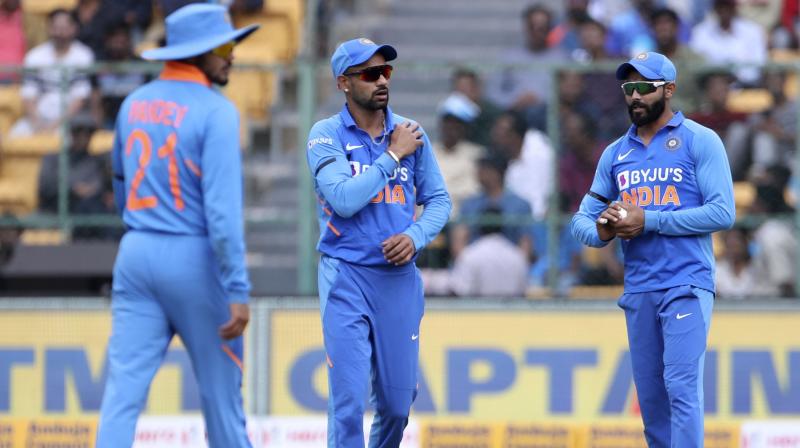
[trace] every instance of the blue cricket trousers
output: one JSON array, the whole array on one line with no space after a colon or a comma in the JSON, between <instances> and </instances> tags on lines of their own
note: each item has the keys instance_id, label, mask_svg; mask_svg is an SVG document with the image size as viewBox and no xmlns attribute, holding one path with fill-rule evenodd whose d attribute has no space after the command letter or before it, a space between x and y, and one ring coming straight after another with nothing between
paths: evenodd
<instances>
[{"instance_id":1,"label":"blue cricket trousers","mask_svg":"<svg viewBox=\"0 0 800 448\"><path fill-rule=\"evenodd\" d=\"M703 376L704 360L714 298L714 294L706 290L689 286L680 286L664 290L642 293L624 294L619 301L619 305L625 312L633 375L644 425L644 432L649 448L687 448L702 447L704 443L704 419Z\"/></svg>"},{"instance_id":2,"label":"blue cricket trousers","mask_svg":"<svg viewBox=\"0 0 800 448\"><path fill-rule=\"evenodd\" d=\"M151 380L159 368L172 338L177 333L188 351L201 396L201 404L211 448L251 448L246 432L241 393L243 343L241 337L227 342L218 335L218 328L230 318L228 305L220 280L219 270L207 238L201 236L169 235L130 230L122 239L114 270L112 309L112 333L108 348L108 377L103 398L96 447L101 448L121 448L133 446L136 421L146 402Z\"/></svg>"},{"instance_id":3,"label":"blue cricket trousers","mask_svg":"<svg viewBox=\"0 0 800 448\"><path fill-rule=\"evenodd\" d=\"M330 448L364 448L363 420L371 380L372 388L371 401L375 408L375 416L370 430L369 448L396 448L400 444L412 404L416 396L419 347L419 327L424 311L423 283L413 262L399 267L384 267L362 266L323 256L320 262L319 278L324 341L328 359L329 403L328 444Z\"/></svg>"}]
</instances>

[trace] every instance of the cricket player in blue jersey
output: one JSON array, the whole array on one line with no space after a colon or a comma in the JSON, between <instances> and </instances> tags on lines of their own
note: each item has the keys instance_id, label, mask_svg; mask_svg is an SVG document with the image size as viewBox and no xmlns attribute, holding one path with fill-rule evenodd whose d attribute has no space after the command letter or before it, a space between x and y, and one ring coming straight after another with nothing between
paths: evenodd
<instances>
[{"instance_id":1,"label":"cricket player in blue jersey","mask_svg":"<svg viewBox=\"0 0 800 448\"><path fill-rule=\"evenodd\" d=\"M392 112L389 106L389 82L393 67L386 63L398 57L395 48L362 38L345 42L336 49L331 60L333 76L347 101L339 113L313 125L307 145L307 159L317 192L320 232L319 292L329 379L328 447L345 448L364 447L363 420L370 378L372 382L372 400L376 412L371 429L369 447L399 447L416 393L420 324L424 309L423 287L414 260L418 252L436 236L448 220L451 204L428 137L418 125ZM425 206L422 215L415 220L415 205Z\"/></svg>"},{"instance_id":2,"label":"cricket player in blue jersey","mask_svg":"<svg viewBox=\"0 0 800 448\"><path fill-rule=\"evenodd\" d=\"M251 447L246 432L241 393L243 332L249 318L248 302L250 286L244 256L241 162L238 115L233 105L211 86L227 84L234 45L254 31L256 26L233 30L225 7L194 3L177 10L166 18L167 46L142 53L146 59L167 61L159 78L136 90L125 100L117 118L112 158L116 202L128 230L122 240L114 269L112 308L112 332L108 349L108 377L102 403L97 442L99 448L129 447L133 444L137 418L146 402L148 389L174 335L178 333L192 361L199 388L210 447L227 448Z\"/></svg>"},{"instance_id":3,"label":"cricket player in blue jersey","mask_svg":"<svg viewBox=\"0 0 800 448\"><path fill-rule=\"evenodd\" d=\"M715 132L671 110L670 101L676 89L676 69L671 61L660 53L646 52L619 66L616 75L622 85L632 125L626 134L606 148L600 159L592 186L572 221L572 233L587 246L602 247L615 237L621 238L625 262L624 293L618 304L625 312L632 368L648 445L652 447L702 447L704 442L703 366L715 288L711 233L732 227L735 219L731 173L723 144Z\"/></svg>"}]
</instances>

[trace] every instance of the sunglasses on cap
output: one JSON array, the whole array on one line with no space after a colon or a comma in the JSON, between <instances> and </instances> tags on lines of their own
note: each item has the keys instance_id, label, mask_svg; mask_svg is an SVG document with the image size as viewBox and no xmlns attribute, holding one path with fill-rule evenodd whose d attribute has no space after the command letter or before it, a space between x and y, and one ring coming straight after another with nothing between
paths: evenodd
<instances>
[{"instance_id":1,"label":"sunglasses on cap","mask_svg":"<svg viewBox=\"0 0 800 448\"><path fill-rule=\"evenodd\" d=\"M229 42L222 45L211 50L212 53L224 59L228 59L231 55L233 51L236 44L235 42Z\"/></svg>"},{"instance_id":2,"label":"sunglasses on cap","mask_svg":"<svg viewBox=\"0 0 800 448\"><path fill-rule=\"evenodd\" d=\"M626 96L631 96L635 90L637 92L641 95L644 95L655 92L658 88L668 83L665 81L632 81L621 84L621 88Z\"/></svg>"},{"instance_id":3,"label":"sunglasses on cap","mask_svg":"<svg viewBox=\"0 0 800 448\"><path fill-rule=\"evenodd\" d=\"M345 76L354 76L358 75L360 80L367 82L375 82L379 80L382 75L386 80L390 79L393 69L392 65L385 64L366 68L362 70L342 74Z\"/></svg>"}]
</instances>

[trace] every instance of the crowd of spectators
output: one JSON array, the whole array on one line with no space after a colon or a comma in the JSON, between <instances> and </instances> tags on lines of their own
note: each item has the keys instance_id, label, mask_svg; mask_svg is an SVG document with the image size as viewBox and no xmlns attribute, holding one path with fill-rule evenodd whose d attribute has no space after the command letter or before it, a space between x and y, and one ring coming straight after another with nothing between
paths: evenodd
<instances>
[{"instance_id":1,"label":"crowd of spectators","mask_svg":"<svg viewBox=\"0 0 800 448\"><path fill-rule=\"evenodd\" d=\"M569 0L561 18L542 4L531 5L521 15L525 46L511 49L500 58L505 68L481 75L459 67L452 76L452 92L440 109L442 139L451 141L436 148L454 203L453 222L448 231L448 271L426 271L431 291L437 294L506 296L519 294L511 291L520 258L510 252L522 253L528 270L526 291L548 284L547 219L555 213L562 222L576 211L593 178L596 165L604 148L630 127L618 81L611 70L601 68L602 64L612 67L643 51L658 51L668 56L678 66L678 87L671 106L688 117L716 131L723 138L737 185L753 192L752 203L739 204L737 229L718 235L715 243L719 260L718 278L720 298L794 296L797 243L791 219L790 190L796 148L797 110L795 98L788 94L794 81L786 71L763 67L772 53L797 54L800 20L795 2L754 2L730 0L710 0L699 2L636 0L614 2ZM568 294L570 287L580 285L613 285L622 283L621 251L613 244L601 250L580 248L563 227L558 235L560 281L555 292ZM750 91L767 96L769 107L732 108L732 95ZM558 103L559 140L555 146L547 135L547 110ZM547 70L530 70L555 64L579 67L573 71L565 70L550 78ZM499 265L507 269L509 284L500 281ZM489 254L491 250L509 255L503 263ZM473 173L480 188L478 193L469 177ZM455 134L447 123L459 123ZM558 157L557 180L552 166ZM455 104L460 113L449 111Z\"/></svg>"},{"instance_id":2,"label":"crowd of spectators","mask_svg":"<svg viewBox=\"0 0 800 448\"><path fill-rule=\"evenodd\" d=\"M426 263L444 269L443 280L427 282L435 293L459 295L517 295L548 283L548 218L574 214L591 181L602 150L630 126L615 74L597 65L613 66L643 51L656 50L668 56L678 67L678 87L672 105L688 117L715 130L725 141L735 181L749 186L755 199L739 211L740 225L718 238L720 297L793 295L797 239L784 217L794 212L791 204L797 127L796 84L788 72L763 68L773 54L798 54L800 15L795 1L701 0L567 0L562 11L553 11L543 4L533 4L520 13L524 44L499 56L504 69L486 74L459 67L452 73L451 92L438 109L439 125L434 148L454 203L453 220L445 234L440 257L422 257ZM65 130L70 132L70 212L95 213L110 210L106 157L87 154L86 137L97 130L110 130L124 96L152 78L152 73L102 67L89 74L85 69L97 62L124 63L138 60L134 50L165 15L186 4L205 0L79 0L74 10L55 9L39 25L26 14L19 0L0 0L0 65L24 65L26 73L0 72L0 84L20 84L25 113L2 139ZM621 283L620 249L615 244L598 251L580 248L562 225L558 231L559 292L576 285L605 285ZM45 157L39 183L39 207L44 214L56 211L58 156ZM753 111L730 107L732 95L750 89L766 93L769 107ZM215 0L241 13L262 8L265 0ZM548 135L548 110L558 105L558 142ZM546 70L529 69L554 64L576 66L551 78ZM463 282L464 276L484 280Z\"/></svg>"},{"instance_id":3,"label":"crowd of spectators","mask_svg":"<svg viewBox=\"0 0 800 448\"><path fill-rule=\"evenodd\" d=\"M110 179L110 162L107 154L95 155L89 151L91 137L98 131L112 131L118 110L126 96L154 77L153 73L124 63L141 62L134 50L152 34L163 33L162 17L189 3L202 3L210 0L78 0L73 9L56 8L43 15L40 11L28 12L21 0L0 0L0 66L21 67L25 70L3 69L0 73L0 85L17 86L22 102L22 116L0 137L0 141L43 135L60 135L67 146L68 182L68 211L73 214L107 214L115 212ZM37 214L56 214L59 209L59 178L61 158L57 148L50 148L53 152L42 157L37 190ZM120 231L104 228L75 228L71 239L117 238ZM212 0L229 7L233 13L263 9L263 0Z\"/></svg>"}]
</instances>

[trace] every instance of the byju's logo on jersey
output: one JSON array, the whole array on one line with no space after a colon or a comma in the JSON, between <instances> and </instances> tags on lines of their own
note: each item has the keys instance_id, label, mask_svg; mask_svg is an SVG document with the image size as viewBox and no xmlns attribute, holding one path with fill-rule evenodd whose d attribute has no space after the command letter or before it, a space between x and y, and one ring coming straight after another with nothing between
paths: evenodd
<instances>
[{"instance_id":1,"label":"byju's logo on jersey","mask_svg":"<svg viewBox=\"0 0 800 448\"><path fill-rule=\"evenodd\" d=\"M630 183L630 173L627 169L617 174L617 180L618 190L620 191L624 190L629 187Z\"/></svg>"}]
</instances>

